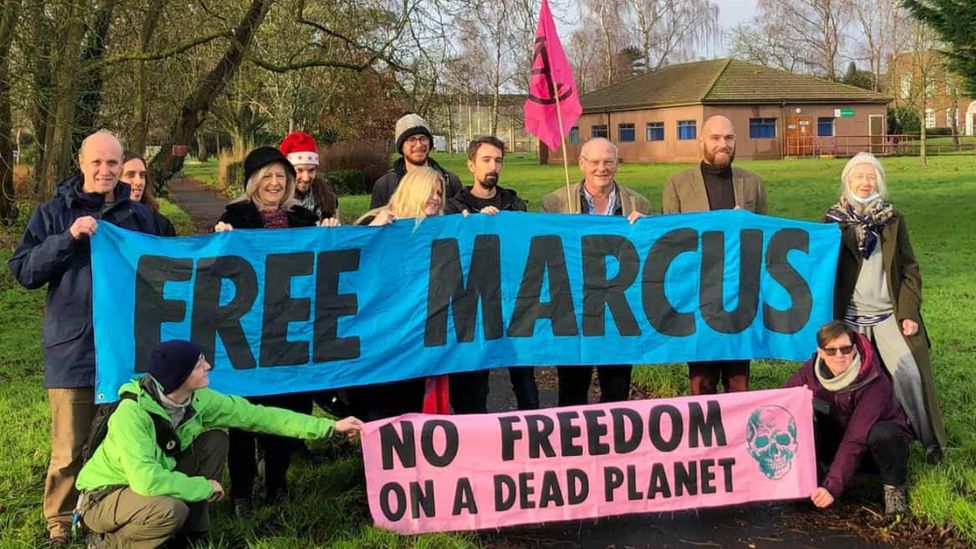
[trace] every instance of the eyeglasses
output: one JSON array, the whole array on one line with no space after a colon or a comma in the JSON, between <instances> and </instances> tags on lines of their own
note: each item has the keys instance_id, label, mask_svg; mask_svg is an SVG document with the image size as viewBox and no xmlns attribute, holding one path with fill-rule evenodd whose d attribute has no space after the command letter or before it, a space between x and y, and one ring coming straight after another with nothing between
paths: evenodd
<instances>
[{"instance_id":1,"label":"eyeglasses","mask_svg":"<svg viewBox=\"0 0 976 549\"><path fill-rule=\"evenodd\" d=\"M595 160L590 159L585 157L581 157L587 162L599 166L604 166L608 168L612 168L616 166L618 162L618 159Z\"/></svg>"},{"instance_id":2,"label":"eyeglasses","mask_svg":"<svg viewBox=\"0 0 976 549\"><path fill-rule=\"evenodd\" d=\"M876 174L854 174L849 178L853 181L857 183L861 183L867 181L875 183L879 180Z\"/></svg>"},{"instance_id":3,"label":"eyeglasses","mask_svg":"<svg viewBox=\"0 0 976 549\"><path fill-rule=\"evenodd\" d=\"M429 144L429 138L424 135L416 135L406 139L404 143L415 144Z\"/></svg>"},{"instance_id":4,"label":"eyeglasses","mask_svg":"<svg viewBox=\"0 0 976 549\"><path fill-rule=\"evenodd\" d=\"M823 347L822 349L826 355L830 356L834 356L838 354L838 351L842 355L848 355L854 350L855 346L853 345L846 345L848 346L830 347Z\"/></svg>"}]
</instances>

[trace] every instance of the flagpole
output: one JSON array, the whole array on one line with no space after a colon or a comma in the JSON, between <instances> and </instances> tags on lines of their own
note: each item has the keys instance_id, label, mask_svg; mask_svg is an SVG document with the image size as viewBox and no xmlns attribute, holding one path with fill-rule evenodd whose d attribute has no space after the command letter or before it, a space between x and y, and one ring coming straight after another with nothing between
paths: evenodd
<instances>
[{"instance_id":1,"label":"flagpole","mask_svg":"<svg viewBox=\"0 0 976 549\"><path fill-rule=\"evenodd\" d=\"M555 99L557 114L557 120L559 127L559 132L561 140L561 147L567 195L567 203L570 213L576 213L573 199L571 195L569 174L568 169L568 160L566 150L566 142L559 96L560 92L557 88L557 84L553 81L553 95Z\"/></svg>"}]
</instances>

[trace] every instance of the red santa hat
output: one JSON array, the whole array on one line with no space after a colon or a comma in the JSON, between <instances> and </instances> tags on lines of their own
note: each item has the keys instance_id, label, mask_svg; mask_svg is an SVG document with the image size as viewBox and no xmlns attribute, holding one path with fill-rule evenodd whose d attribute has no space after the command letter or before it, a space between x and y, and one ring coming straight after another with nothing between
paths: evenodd
<instances>
[{"instance_id":1,"label":"red santa hat","mask_svg":"<svg viewBox=\"0 0 976 549\"><path fill-rule=\"evenodd\" d=\"M314 137L304 132L297 131L288 134L280 144L279 149L294 166L303 165L319 165L319 158L316 143Z\"/></svg>"}]
</instances>

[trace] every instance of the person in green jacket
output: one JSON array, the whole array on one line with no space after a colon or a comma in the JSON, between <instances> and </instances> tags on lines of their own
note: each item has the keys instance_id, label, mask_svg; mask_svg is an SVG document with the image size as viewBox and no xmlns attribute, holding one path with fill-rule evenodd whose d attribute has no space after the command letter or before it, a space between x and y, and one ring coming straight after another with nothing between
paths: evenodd
<instances>
[{"instance_id":1,"label":"person in green jacket","mask_svg":"<svg viewBox=\"0 0 976 549\"><path fill-rule=\"evenodd\" d=\"M107 547L155 548L179 534L193 538L205 534L210 528L208 502L224 498L224 490L219 481L227 457L228 437L223 429L234 428L306 439L325 438L334 432L357 436L364 425L355 416L336 421L277 408L254 405L240 397L225 395L207 388L211 366L197 346L187 341L175 340L161 343L151 352L146 375L123 385L118 392L123 399L109 419L106 436L79 473L76 484L81 494L77 510L85 526L101 538L100 543ZM169 421L175 440L169 444L159 443L152 415Z\"/></svg>"}]
</instances>

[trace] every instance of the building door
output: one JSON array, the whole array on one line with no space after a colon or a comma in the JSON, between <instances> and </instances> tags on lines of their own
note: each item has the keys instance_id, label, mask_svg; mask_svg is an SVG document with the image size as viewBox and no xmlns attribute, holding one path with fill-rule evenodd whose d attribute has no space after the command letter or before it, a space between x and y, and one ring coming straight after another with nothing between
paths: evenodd
<instances>
[{"instance_id":1,"label":"building door","mask_svg":"<svg viewBox=\"0 0 976 549\"><path fill-rule=\"evenodd\" d=\"M887 151L884 150L884 115L869 115L869 126L870 146L872 154L883 154Z\"/></svg>"},{"instance_id":2,"label":"building door","mask_svg":"<svg viewBox=\"0 0 976 549\"><path fill-rule=\"evenodd\" d=\"M793 116L787 118L786 131L786 156L813 156L813 133L812 120L810 116Z\"/></svg>"}]
</instances>

